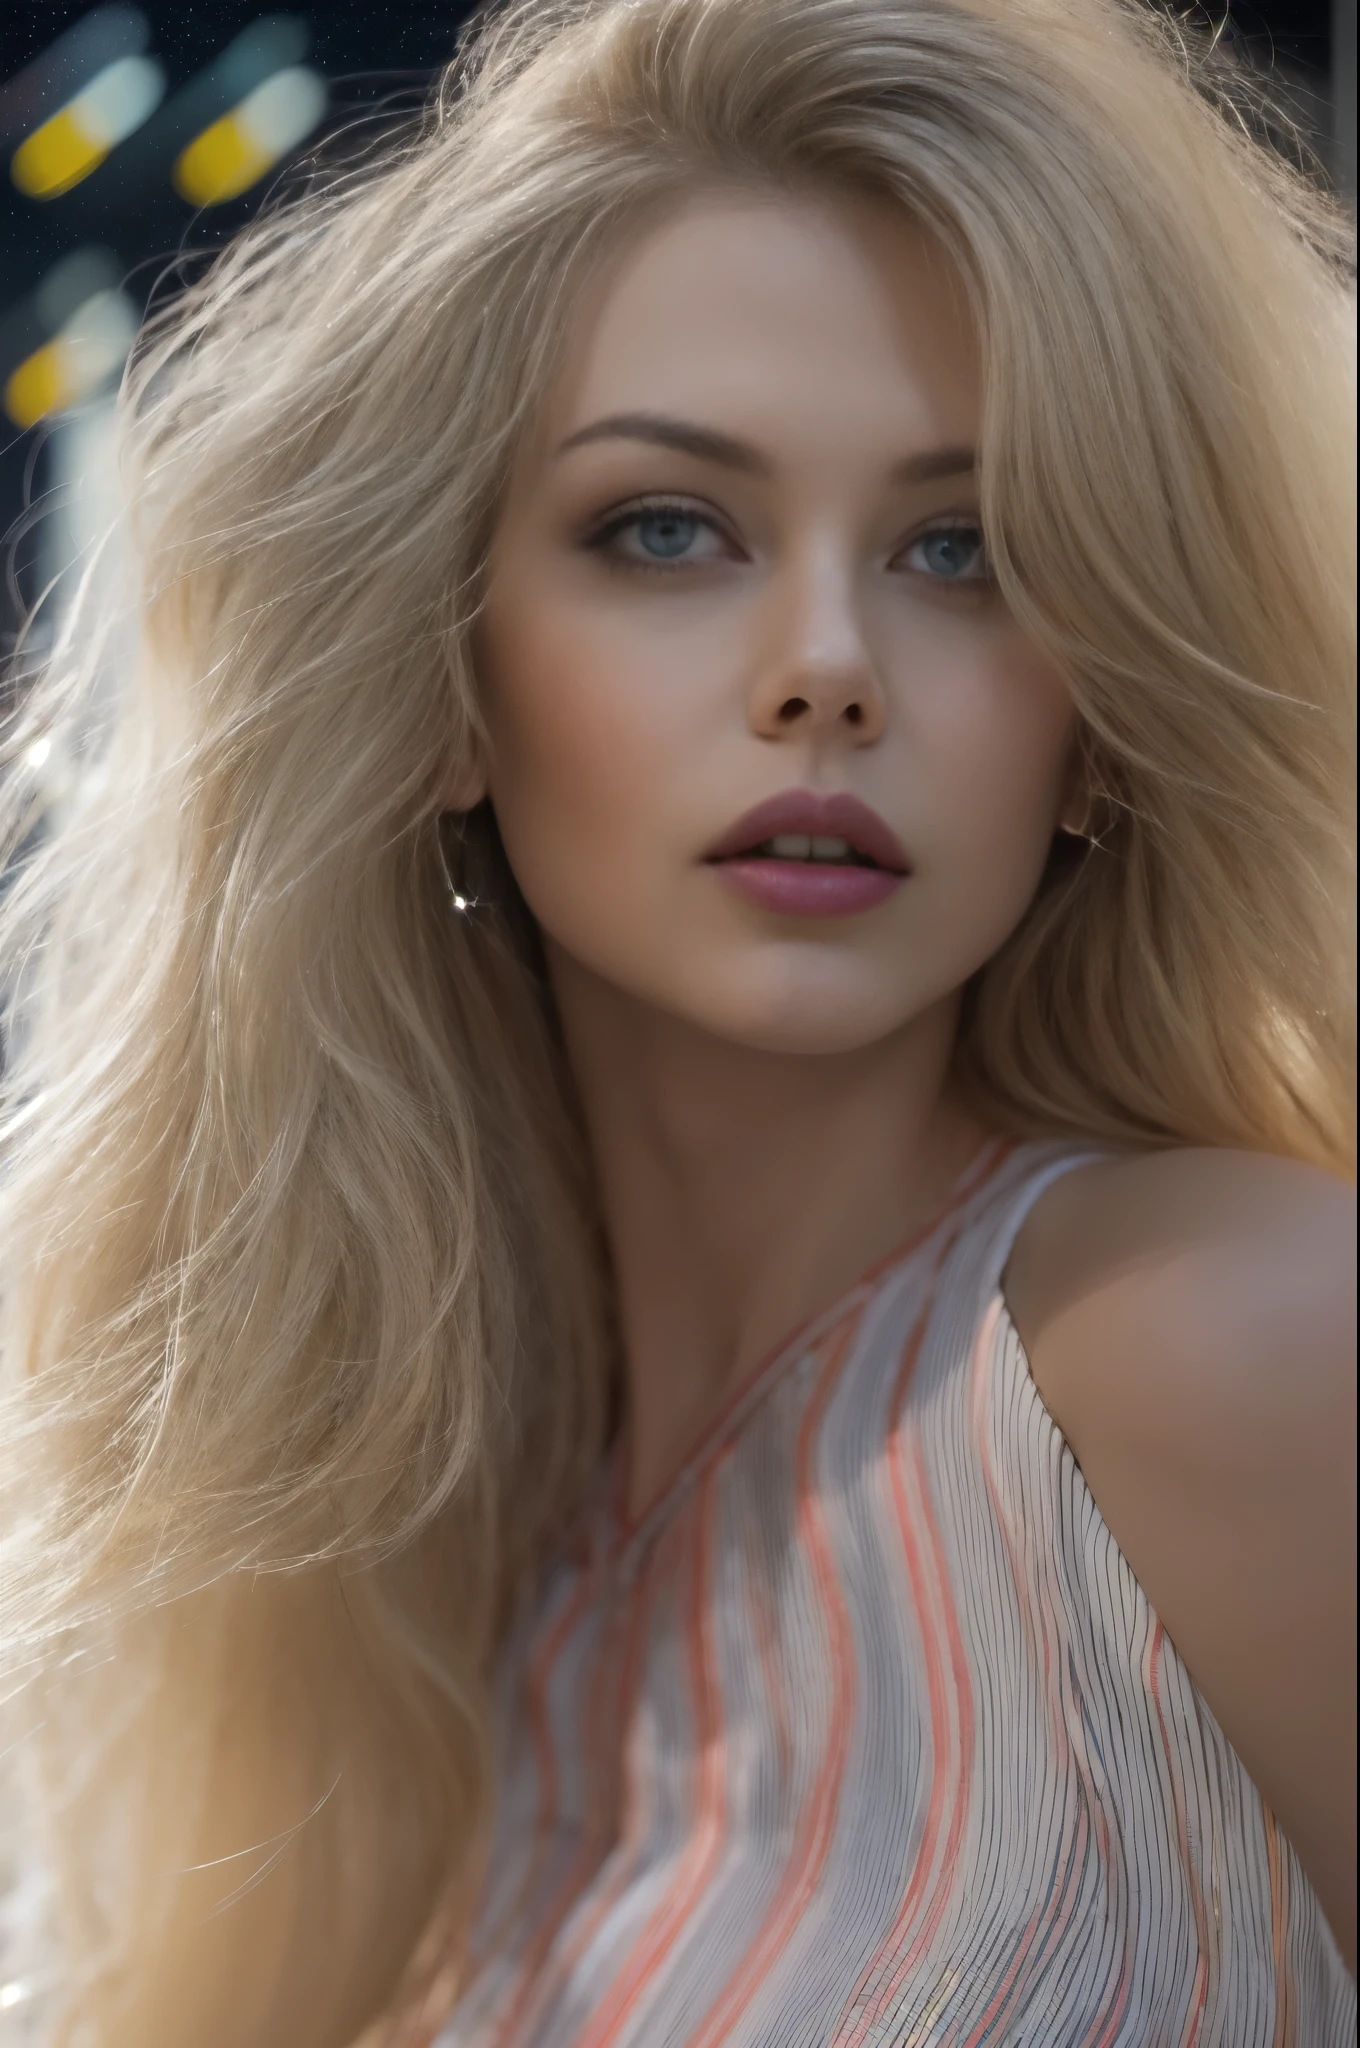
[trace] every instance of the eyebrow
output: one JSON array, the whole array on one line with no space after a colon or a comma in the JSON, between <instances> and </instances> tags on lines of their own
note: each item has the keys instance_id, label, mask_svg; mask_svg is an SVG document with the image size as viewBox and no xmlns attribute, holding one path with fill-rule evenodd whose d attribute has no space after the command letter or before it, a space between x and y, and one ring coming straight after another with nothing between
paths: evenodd
<instances>
[{"instance_id":1,"label":"eyebrow","mask_svg":"<svg viewBox=\"0 0 1360 2048\"><path fill-rule=\"evenodd\" d=\"M558 457L580 446L606 439L620 439L638 441L675 450L733 469L762 476L770 474L770 463L749 444L717 431L662 414L632 413L607 417L578 430L559 445Z\"/></svg>"},{"instance_id":2,"label":"eyebrow","mask_svg":"<svg viewBox=\"0 0 1360 2048\"><path fill-rule=\"evenodd\" d=\"M726 434L666 415L647 413L613 415L585 426L565 439L554 452L558 458L581 446L612 439L637 441L678 451L746 474L769 477L772 465L754 446ZM890 474L894 483L909 485L969 474L976 468L975 450L961 446L928 450L895 463Z\"/></svg>"}]
</instances>

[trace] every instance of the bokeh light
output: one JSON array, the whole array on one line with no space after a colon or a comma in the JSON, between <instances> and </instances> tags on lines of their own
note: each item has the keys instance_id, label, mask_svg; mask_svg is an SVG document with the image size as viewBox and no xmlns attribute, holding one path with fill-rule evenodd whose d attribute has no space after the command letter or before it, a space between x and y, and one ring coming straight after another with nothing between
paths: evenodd
<instances>
[{"instance_id":1,"label":"bokeh light","mask_svg":"<svg viewBox=\"0 0 1360 2048\"><path fill-rule=\"evenodd\" d=\"M11 175L17 190L32 198L53 199L71 189L101 164L115 146L141 127L163 98L166 84L164 69L152 58L128 55L104 67L86 87L27 137L12 158Z\"/></svg>"},{"instance_id":2,"label":"bokeh light","mask_svg":"<svg viewBox=\"0 0 1360 2048\"><path fill-rule=\"evenodd\" d=\"M76 308L53 338L18 364L4 383L4 404L11 421L23 430L52 412L79 403L120 371L139 324L138 308L128 293L118 288L94 292Z\"/></svg>"},{"instance_id":3,"label":"bokeh light","mask_svg":"<svg viewBox=\"0 0 1360 2048\"><path fill-rule=\"evenodd\" d=\"M178 156L172 173L176 190L194 206L219 205L244 193L311 134L321 120L326 104L326 88L320 77L307 67L294 65L275 72L194 139Z\"/></svg>"}]
</instances>

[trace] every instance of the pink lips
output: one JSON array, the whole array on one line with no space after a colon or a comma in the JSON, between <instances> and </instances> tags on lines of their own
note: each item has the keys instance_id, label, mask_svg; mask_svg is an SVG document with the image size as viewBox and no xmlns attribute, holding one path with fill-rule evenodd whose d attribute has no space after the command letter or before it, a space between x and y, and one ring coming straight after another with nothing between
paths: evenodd
<instances>
[{"instance_id":1,"label":"pink lips","mask_svg":"<svg viewBox=\"0 0 1360 2048\"><path fill-rule=\"evenodd\" d=\"M827 795L795 790L781 793L743 815L706 857L725 884L747 899L776 914L823 917L855 915L877 906L894 893L910 870L905 850L878 814L847 792ZM767 840L785 834L843 838L853 850L877 863L872 867L826 864L759 857L752 850Z\"/></svg>"}]
</instances>

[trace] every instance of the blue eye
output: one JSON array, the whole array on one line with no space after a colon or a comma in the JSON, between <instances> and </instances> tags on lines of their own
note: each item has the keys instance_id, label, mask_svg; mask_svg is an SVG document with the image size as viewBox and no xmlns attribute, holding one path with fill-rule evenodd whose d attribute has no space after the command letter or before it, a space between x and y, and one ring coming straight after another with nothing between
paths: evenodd
<instances>
[{"instance_id":1,"label":"blue eye","mask_svg":"<svg viewBox=\"0 0 1360 2048\"><path fill-rule=\"evenodd\" d=\"M902 559L907 566L941 582L973 582L990 580L990 571L981 526L970 523L959 523L935 528L916 538L903 553Z\"/></svg>"},{"instance_id":2,"label":"blue eye","mask_svg":"<svg viewBox=\"0 0 1360 2048\"><path fill-rule=\"evenodd\" d=\"M712 561L728 555L731 549L712 521L690 505L656 503L639 505L618 512L588 539L587 546L624 566L662 569Z\"/></svg>"},{"instance_id":3,"label":"blue eye","mask_svg":"<svg viewBox=\"0 0 1360 2048\"><path fill-rule=\"evenodd\" d=\"M693 515L675 511L659 510L637 515L634 528L639 544L645 553L667 561L688 553L699 530L699 523Z\"/></svg>"}]
</instances>

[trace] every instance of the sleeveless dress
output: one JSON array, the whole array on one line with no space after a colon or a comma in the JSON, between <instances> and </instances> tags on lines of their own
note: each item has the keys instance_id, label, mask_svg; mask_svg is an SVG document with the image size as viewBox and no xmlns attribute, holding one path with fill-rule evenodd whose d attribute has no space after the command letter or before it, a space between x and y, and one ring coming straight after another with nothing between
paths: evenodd
<instances>
[{"instance_id":1,"label":"sleeveless dress","mask_svg":"<svg viewBox=\"0 0 1360 2048\"><path fill-rule=\"evenodd\" d=\"M976 1162L936 1221L786 1344L746 1383L660 1500L634 1527L606 1486L577 1554L557 1560L508 1643L501 1674L498 1818L470 1975L437 2048L1059 2048L1351 2048L1356 2038L1356 1991L1297 1859L1198 1692L1114 1541L1034 1384L999 1286L1019 1224L1042 1189L1091 1151L996 1143Z\"/></svg>"}]
</instances>

